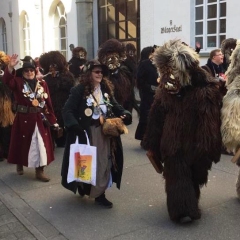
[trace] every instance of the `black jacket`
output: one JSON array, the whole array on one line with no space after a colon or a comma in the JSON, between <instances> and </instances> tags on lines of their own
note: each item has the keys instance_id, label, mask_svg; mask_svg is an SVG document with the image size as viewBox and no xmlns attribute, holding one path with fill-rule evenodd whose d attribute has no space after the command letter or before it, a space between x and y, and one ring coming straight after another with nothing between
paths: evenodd
<instances>
[{"instance_id":1,"label":"black jacket","mask_svg":"<svg viewBox=\"0 0 240 240\"><path fill-rule=\"evenodd\" d=\"M70 145L71 144L75 143L77 134L76 132L71 130L72 127L78 125L83 129L86 130L91 141L91 137L90 127L92 116L85 116L85 108L91 108L93 111L93 106L87 106L86 97L84 97L84 93L85 87L80 84L71 89L71 93L63 109L62 113L65 126L67 130L67 136L66 145L63 158L62 169L61 173L62 177L62 185L66 188L76 193L77 187L77 182L67 183L67 178L69 161ZM120 188L121 179L123 166L123 151L122 147L121 138L118 137L111 140L116 142L116 149L114 153L118 170L117 172L112 167L112 177L118 188ZM114 98L110 98L110 102L113 106L112 107L113 114L118 117L125 114L127 116L124 122L127 125L131 124L132 120L132 116L128 111L124 110L122 106L118 104ZM78 133L79 143L86 144L86 138L83 131L79 135ZM105 91L104 86L100 86L104 96Z\"/></svg>"}]
</instances>

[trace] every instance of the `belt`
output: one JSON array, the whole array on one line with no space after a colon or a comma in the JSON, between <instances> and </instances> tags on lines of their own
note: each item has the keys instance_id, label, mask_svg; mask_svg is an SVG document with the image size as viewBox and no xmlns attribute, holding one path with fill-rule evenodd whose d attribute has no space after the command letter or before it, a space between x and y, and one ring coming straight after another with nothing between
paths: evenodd
<instances>
[{"instance_id":1,"label":"belt","mask_svg":"<svg viewBox=\"0 0 240 240\"><path fill-rule=\"evenodd\" d=\"M16 112L25 113L35 113L42 112L42 108L36 107L30 107L22 105L17 105L17 107Z\"/></svg>"},{"instance_id":2,"label":"belt","mask_svg":"<svg viewBox=\"0 0 240 240\"><path fill-rule=\"evenodd\" d=\"M96 119L91 119L91 121L90 125L92 126L99 127L101 125L100 122L100 118Z\"/></svg>"}]
</instances>

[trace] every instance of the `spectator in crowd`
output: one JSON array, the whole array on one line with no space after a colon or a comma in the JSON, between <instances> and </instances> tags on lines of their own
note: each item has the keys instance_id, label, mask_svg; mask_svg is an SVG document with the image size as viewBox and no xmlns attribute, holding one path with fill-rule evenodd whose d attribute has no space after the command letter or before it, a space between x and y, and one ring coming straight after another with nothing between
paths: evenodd
<instances>
[{"instance_id":1,"label":"spectator in crowd","mask_svg":"<svg viewBox=\"0 0 240 240\"><path fill-rule=\"evenodd\" d=\"M137 83L140 93L141 91L140 97L141 95L140 110L140 116L139 121L135 134L135 139L140 140L142 141L146 128L149 111L153 102L155 92L159 83L158 82L158 73L157 69L154 64L153 66L152 58L155 47L151 47L151 52L149 55L148 59L141 61L138 66L137 71ZM140 146L142 143L141 141Z\"/></svg>"}]
</instances>

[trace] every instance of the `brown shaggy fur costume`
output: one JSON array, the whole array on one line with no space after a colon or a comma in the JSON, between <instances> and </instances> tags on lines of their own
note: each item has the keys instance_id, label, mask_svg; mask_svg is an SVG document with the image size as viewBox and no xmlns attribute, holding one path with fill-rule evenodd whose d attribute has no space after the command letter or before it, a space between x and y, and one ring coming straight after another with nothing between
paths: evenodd
<instances>
[{"instance_id":1,"label":"brown shaggy fur costume","mask_svg":"<svg viewBox=\"0 0 240 240\"><path fill-rule=\"evenodd\" d=\"M230 57L232 53L236 46L237 41L238 40L233 38L230 38L223 40L221 44L221 50L224 56L224 60L223 65L224 69L227 70L230 63Z\"/></svg>"},{"instance_id":2,"label":"brown shaggy fur costume","mask_svg":"<svg viewBox=\"0 0 240 240\"><path fill-rule=\"evenodd\" d=\"M68 64L64 56L58 51L49 51L51 52L44 53L39 57L39 62L41 66L44 70L44 75L50 72L52 73L44 77L44 80L47 82L55 115L57 117L57 121L60 127L64 128L64 125L62 115L62 109L65 103L68 98L71 88L75 85L75 81L74 77L68 69ZM64 147L66 134L64 130L62 137L55 139L55 141L58 147Z\"/></svg>"},{"instance_id":3,"label":"brown shaggy fur costume","mask_svg":"<svg viewBox=\"0 0 240 240\"><path fill-rule=\"evenodd\" d=\"M240 42L238 40L237 45L230 58L231 62L227 72L226 71L227 79L227 88L228 90L226 94L223 99L223 106L221 111L222 123L221 128L223 143L228 150L235 153L240 146L240 110L239 112L240 106ZM240 166L240 161L239 164Z\"/></svg>"},{"instance_id":4,"label":"brown shaggy fur costume","mask_svg":"<svg viewBox=\"0 0 240 240\"><path fill-rule=\"evenodd\" d=\"M163 175L165 179L165 188L167 196L167 204L170 220L183 222L187 217L189 221L199 219L201 215L198 205L200 194L200 187L208 182L208 170L210 170L213 162L217 163L220 159L221 151L220 114L221 96L215 82L211 82L211 80L204 70L199 67L198 55L189 47L182 44L181 41L175 40L166 43L155 51L153 60L159 71L161 76L161 80L160 85L155 95L155 99L150 111L146 133L143 142L143 146L152 157L157 166L162 166Z\"/></svg>"},{"instance_id":5,"label":"brown shaggy fur costume","mask_svg":"<svg viewBox=\"0 0 240 240\"><path fill-rule=\"evenodd\" d=\"M0 51L0 161L7 157L9 148L11 131L11 127L13 123L15 117L13 112L12 111L12 105L11 92L9 88L2 82L2 78L4 74L4 70L9 62L10 59L8 55L7 55L2 51Z\"/></svg>"},{"instance_id":6,"label":"brown shaggy fur costume","mask_svg":"<svg viewBox=\"0 0 240 240\"><path fill-rule=\"evenodd\" d=\"M122 105L128 111L132 112L134 100L133 89L134 86L132 72L122 63L126 59L125 48L124 44L123 44L116 39L109 39L100 46L98 52L98 60L103 64L107 65L109 69L110 74L109 75L109 80L113 83L114 87L115 97L118 103Z\"/></svg>"}]
</instances>

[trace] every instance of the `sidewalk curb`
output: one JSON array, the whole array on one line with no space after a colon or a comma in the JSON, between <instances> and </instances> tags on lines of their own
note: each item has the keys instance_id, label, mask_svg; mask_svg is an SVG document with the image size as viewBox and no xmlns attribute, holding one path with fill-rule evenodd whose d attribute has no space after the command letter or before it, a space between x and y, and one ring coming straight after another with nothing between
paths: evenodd
<instances>
[{"instance_id":1,"label":"sidewalk curb","mask_svg":"<svg viewBox=\"0 0 240 240\"><path fill-rule=\"evenodd\" d=\"M6 207L24 226L36 239L41 240L64 240L68 239L66 238L53 226L31 207L12 190L1 180L0 181L0 188L1 190L0 195L0 199L2 202ZM38 230L37 226L42 226L46 229L45 233L42 232ZM30 218L32 219L29 219L25 216L24 216L23 212L29 212L31 213ZM18 205L15 203L19 203Z\"/></svg>"}]
</instances>

